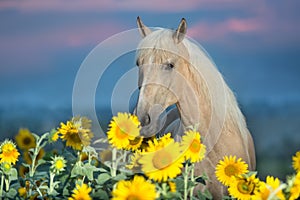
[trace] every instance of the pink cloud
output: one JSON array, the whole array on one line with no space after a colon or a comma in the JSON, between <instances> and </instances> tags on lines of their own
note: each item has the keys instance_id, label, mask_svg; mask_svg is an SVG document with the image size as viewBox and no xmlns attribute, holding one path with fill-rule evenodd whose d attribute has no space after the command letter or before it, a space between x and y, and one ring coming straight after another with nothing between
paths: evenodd
<instances>
[{"instance_id":1,"label":"pink cloud","mask_svg":"<svg viewBox=\"0 0 300 200\"><path fill-rule=\"evenodd\" d=\"M212 23L203 22L199 22L194 25L190 28L188 30L188 35L191 37L199 39L204 40L212 41L218 39L223 39L227 37L232 34L256 33L263 31L265 28L264 23L255 19L244 19L232 18L224 21Z\"/></svg>"},{"instance_id":2,"label":"pink cloud","mask_svg":"<svg viewBox=\"0 0 300 200\"><path fill-rule=\"evenodd\" d=\"M100 11L104 12L119 11L141 11L162 12L162 11L167 13L188 11L197 10L199 11L204 10L218 10L231 9L229 10L241 9L247 12L251 9L255 9L259 8L264 7L264 2L257 0L253 0L248 2L235 0L191 0L187 1L179 0L150 0L146 1L138 0L76 0L69 1L57 0L44 1L32 0L21 1L15 0L2 0L0 3L0 9L14 9L25 12L59 11L66 12L73 12Z\"/></svg>"},{"instance_id":3,"label":"pink cloud","mask_svg":"<svg viewBox=\"0 0 300 200\"><path fill-rule=\"evenodd\" d=\"M43 1L43 2L35 0L20 1L14 0L8 0L6 1L1 1L0 5L0 9L16 9L22 11L43 11L47 10L64 11L92 11L90 10L99 11L116 11L120 10L129 11L137 10L160 11L165 11L169 12L176 11L176 12L181 11L195 9L201 5L201 1L195 0L188 1L188 2L180 0L165 0L167 1L155 0L150 1L130 0L123 1L115 0L87 0L83 1L79 0L74 0L70 2L66 3L66 1L59 0Z\"/></svg>"},{"instance_id":4,"label":"pink cloud","mask_svg":"<svg viewBox=\"0 0 300 200\"><path fill-rule=\"evenodd\" d=\"M258 15L251 18L230 18L223 21L212 22L210 23L201 21L192 25L188 30L188 35L193 38L197 39L202 42L218 44L224 44L232 46L241 46L242 44L250 46L261 45L267 45L270 47L275 47L278 45L284 46L296 44L299 44L300 40L299 34L300 32L300 27L295 25L298 24L298 19L290 19L289 21L281 19L277 14L270 12L266 15Z\"/></svg>"},{"instance_id":5,"label":"pink cloud","mask_svg":"<svg viewBox=\"0 0 300 200\"><path fill-rule=\"evenodd\" d=\"M53 57L50 56L58 49L86 47L88 46L93 48L103 40L123 30L122 25L114 22L104 22L106 23L90 24L86 25L81 23L80 26L60 27L50 29L52 30L32 32L32 34L22 35L9 35L0 37L0 42L1 46L0 51L2 59L2 63L6 64L0 68L1 73L9 73L17 71L35 71L46 70L45 66L38 66L37 63L52 62ZM25 64L28 68L24 68Z\"/></svg>"}]
</instances>

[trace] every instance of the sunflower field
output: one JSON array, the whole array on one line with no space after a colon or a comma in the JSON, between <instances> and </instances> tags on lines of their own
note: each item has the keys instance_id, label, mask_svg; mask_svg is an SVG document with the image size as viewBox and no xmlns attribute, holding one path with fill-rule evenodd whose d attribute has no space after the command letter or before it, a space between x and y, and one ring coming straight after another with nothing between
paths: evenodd
<instances>
[{"instance_id":1,"label":"sunflower field","mask_svg":"<svg viewBox=\"0 0 300 200\"><path fill-rule=\"evenodd\" d=\"M170 133L160 137L144 138L140 135L140 123L137 117L129 113L118 113L110 122L107 133L107 138L95 139L91 127L91 122L88 118L78 116L73 118L47 133L39 135L32 133L27 129L20 129L14 140L6 139L0 143L0 199L58 199L81 200L100 199L129 200L180 199L212 199L212 196L208 190L194 192L195 187L206 184L209 179L205 174L197 177L194 173L195 163L200 162L205 158L206 148L202 142L200 133L192 128L184 133L181 142L177 142L172 138ZM292 157L292 163L295 173L287 177L286 182L272 176L267 176L265 181L259 179L256 172L248 171L248 166L242 159L232 155L225 156L217 165L215 169L215 175L220 182L228 188L228 196L224 196L223 199L246 199L269 200L286 199L291 200L298 199L300 195L300 151Z\"/></svg>"}]
</instances>

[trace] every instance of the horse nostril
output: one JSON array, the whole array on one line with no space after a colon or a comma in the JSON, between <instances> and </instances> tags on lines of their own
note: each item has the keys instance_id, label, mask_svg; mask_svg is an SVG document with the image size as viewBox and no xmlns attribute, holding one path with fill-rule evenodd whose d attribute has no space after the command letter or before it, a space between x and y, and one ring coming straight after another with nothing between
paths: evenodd
<instances>
[{"instance_id":1,"label":"horse nostril","mask_svg":"<svg viewBox=\"0 0 300 200\"><path fill-rule=\"evenodd\" d=\"M141 126L145 126L149 124L150 124L150 116L151 115L147 114L142 118L141 122Z\"/></svg>"}]
</instances>

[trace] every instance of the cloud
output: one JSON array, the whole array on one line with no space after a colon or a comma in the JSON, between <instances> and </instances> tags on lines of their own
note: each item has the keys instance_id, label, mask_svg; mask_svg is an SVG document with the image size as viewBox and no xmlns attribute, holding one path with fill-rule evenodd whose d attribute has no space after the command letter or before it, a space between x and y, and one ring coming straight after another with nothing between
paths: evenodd
<instances>
[{"instance_id":1,"label":"cloud","mask_svg":"<svg viewBox=\"0 0 300 200\"><path fill-rule=\"evenodd\" d=\"M82 52L85 49L90 49L94 47L103 40L114 34L115 34L125 29L121 24L111 21L105 21L105 22L85 24L70 24L66 26L53 26L50 30L43 27L37 31L31 31L30 34L18 33L20 34L1 35L0 40L1 48L0 46L1 64L0 70L2 75L9 73L21 72L24 71L29 72L34 70L38 71L45 70L50 67L48 62L53 62L54 56L59 54L59 52L68 51L73 51L78 49ZM39 65L44 62L43 66Z\"/></svg>"},{"instance_id":2,"label":"cloud","mask_svg":"<svg viewBox=\"0 0 300 200\"><path fill-rule=\"evenodd\" d=\"M282 47L300 44L300 28L298 25L300 20L300 16L294 16L292 10L286 11L284 18L283 16L283 12L279 12L271 8L260 9L251 15L246 17L241 16L227 17L222 20L210 21L200 20L191 25L187 32L189 36L203 42L217 44L227 44L225 45L240 47L244 45L251 47L264 45L270 48L278 47Z\"/></svg>"},{"instance_id":3,"label":"cloud","mask_svg":"<svg viewBox=\"0 0 300 200\"><path fill-rule=\"evenodd\" d=\"M189 36L195 38L208 41L221 40L227 37L232 34L233 34L256 33L264 31L265 29L264 23L255 19L245 19L235 18L231 18L224 21L210 22L211 23L201 21L192 26L192 27L188 29L188 32Z\"/></svg>"},{"instance_id":4,"label":"cloud","mask_svg":"<svg viewBox=\"0 0 300 200\"><path fill-rule=\"evenodd\" d=\"M200 2L197 0L192 0L187 2L180 0L168 0L164 1L158 0L147 1L133 0L125 0L121 1L117 0L87 0L83 1L79 0L74 0L67 3L65 1L59 0L43 1L43 2L35 0L22 1L12 0L5 1L1 1L0 5L0 9L15 9L21 11L27 12L34 11L46 11L44 10L53 11L63 11L67 12L76 11L117 11L121 10L128 11L138 10L145 11L165 11L169 12L176 11L174 12L183 11L194 9L200 6Z\"/></svg>"},{"instance_id":5,"label":"cloud","mask_svg":"<svg viewBox=\"0 0 300 200\"><path fill-rule=\"evenodd\" d=\"M244 1L234 0L191 0L187 1L179 0L150 0L146 1L136 0L84 0L86 1L78 0L67 1L59 0L44 1L34 0L19 1L17 0L2 0L0 3L0 9L13 9L24 12L36 12L51 11L74 12L99 11L105 12L118 11L145 11L156 12L175 13L187 11L191 11L214 10L221 10L228 9L230 10L241 9L247 12L251 7L257 9L257 7L261 7L265 4L259 0Z\"/></svg>"}]
</instances>

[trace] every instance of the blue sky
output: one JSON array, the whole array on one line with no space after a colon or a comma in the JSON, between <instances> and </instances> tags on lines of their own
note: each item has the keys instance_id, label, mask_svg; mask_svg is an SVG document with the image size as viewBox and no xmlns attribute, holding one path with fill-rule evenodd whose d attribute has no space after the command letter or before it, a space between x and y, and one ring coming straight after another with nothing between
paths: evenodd
<instances>
[{"instance_id":1,"label":"blue sky","mask_svg":"<svg viewBox=\"0 0 300 200\"><path fill-rule=\"evenodd\" d=\"M115 0L93 1L64 1L54 0L41 2L32 0L25 1L3 0L0 4L0 106L37 105L50 107L63 106L71 106L73 85L77 71L84 59L94 47L107 38L122 31L136 28L136 17L140 15L146 25L158 27L176 28L181 18L186 18L188 25L188 35L198 41L208 52L213 59L242 104L247 104L259 101L275 104L294 102L300 102L300 25L299 1L259 0L196 0L188 1L169 0L163 1L159 0L147 1L132 0L124 1ZM133 67L134 60L127 60L126 67ZM107 86L106 93L113 86Z\"/></svg>"}]
</instances>

